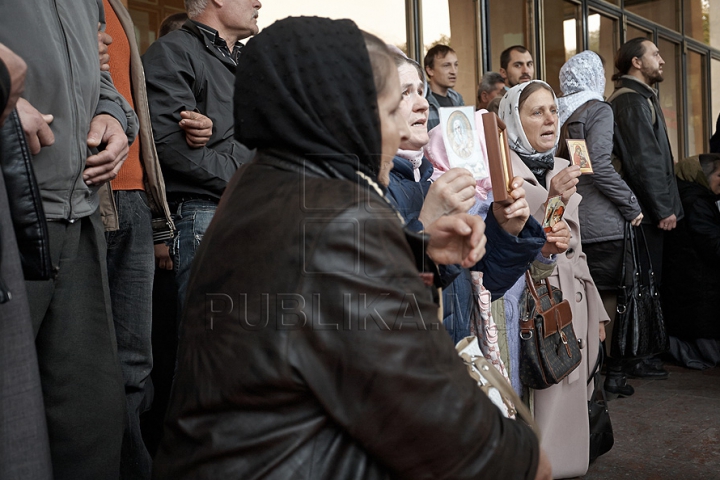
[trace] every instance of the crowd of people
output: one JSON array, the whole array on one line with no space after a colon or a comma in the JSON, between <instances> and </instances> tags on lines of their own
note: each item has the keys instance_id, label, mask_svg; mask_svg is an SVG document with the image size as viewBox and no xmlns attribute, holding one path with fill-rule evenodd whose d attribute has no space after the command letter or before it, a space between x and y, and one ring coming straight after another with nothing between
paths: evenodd
<instances>
[{"instance_id":1,"label":"crowd of people","mask_svg":"<svg viewBox=\"0 0 720 480\"><path fill-rule=\"evenodd\" d=\"M494 111L505 127L513 173L505 202L495 202L492 181L451 165L442 131L441 108L465 105L455 88L461 66L450 45L433 45L420 64L349 21L312 17L286 18L259 32L260 0L185 0L187 13L166 18L158 38L141 57L130 15L120 0L58 0L51 6L32 0L5 6L0 33L0 248L0 477L4 479L210 479L469 478L545 479L584 476L589 466L591 376L601 350L608 350L605 391L628 398L634 393L626 377L668 378L659 357L625 358L610 349L628 228L642 227L655 280L661 290L672 359L685 366L702 369L720 363L720 334L714 306L720 283L720 142L715 136L707 154L675 161L654 84L662 81L663 60L655 43L640 37L622 44L614 60L615 93L605 99L605 61L589 50L571 57L560 71L560 93L535 77L532 53L518 44L502 52L500 72L487 72L477 89L474 135L485 171L490 168L482 115ZM535 390L523 382L520 324L526 314L527 284L545 280L560 290L569 304L582 358L578 367L554 386ZM454 346L470 336L478 340L483 354L532 412L540 432L502 412L477 385ZM154 369L153 335L159 309L168 309L172 352L170 371ZM172 392L152 409L165 420L153 446L148 422L155 386L172 382ZM585 140L592 174L572 162L567 140ZM547 202L557 196L564 205L562 218L543 230ZM173 294L163 300L155 281L164 272L171 278Z\"/></svg>"}]
</instances>

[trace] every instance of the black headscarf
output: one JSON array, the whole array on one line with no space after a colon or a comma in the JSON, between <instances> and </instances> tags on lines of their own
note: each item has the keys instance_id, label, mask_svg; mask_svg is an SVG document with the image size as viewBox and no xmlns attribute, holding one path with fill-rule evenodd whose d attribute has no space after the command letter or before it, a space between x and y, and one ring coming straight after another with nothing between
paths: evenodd
<instances>
[{"instance_id":1,"label":"black headscarf","mask_svg":"<svg viewBox=\"0 0 720 480\"><path fill-rule=\"evenodd\" d=\"M362 34L353 21L311 17L291 17L276 22L251 39L243 50L238 63L235 96L235 138L248 147L283 152L285 159L311 162L322 169L328 176L358 181L358 170L376 182L380 164L381 138L376 89L369 57Z\"/></svg>"}]
</instances>

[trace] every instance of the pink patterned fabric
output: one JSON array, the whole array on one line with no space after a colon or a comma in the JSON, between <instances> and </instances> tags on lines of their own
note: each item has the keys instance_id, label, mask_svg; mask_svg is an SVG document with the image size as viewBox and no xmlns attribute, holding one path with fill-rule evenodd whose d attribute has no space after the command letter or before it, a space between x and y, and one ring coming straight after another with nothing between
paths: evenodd
<instances>
[{"instance_id":1,"label":"pink patterned fabric","mask_svg":"<svg viewBox=\"0 0 720 480\"><path fill-rule=\"evenodd\" d=\"M486 359L510 382L508 374L501 357L500 348L498 342L498 328L492 317L491 306L491 292L484 287L483 282L483 273L479 272L471 271L473 291L477 300L480 314L480 318L473 319L470 323L470 327L471 333L477 337L480 348Z\"/></svg>"},{"instance_id":2,"label":"pink patterned fabric","mask_svg":"<svg viewBox=\"0 0 720 480\"><path fill-rule=\"evenodd\" d=\"M435 170L432 176L433 182L450 168L442 136L442 132L439 125L429 131L429 143L424 147L425 155L432 164ZM483 158L487 165L487 150L482 118L482 114L488 112L484 108L475 112L476 134L476 139L478 140ZM490 177L477 181L476 188L476 197L480 200L486 200L492 187Z\"/></svg>"}]
</instances>

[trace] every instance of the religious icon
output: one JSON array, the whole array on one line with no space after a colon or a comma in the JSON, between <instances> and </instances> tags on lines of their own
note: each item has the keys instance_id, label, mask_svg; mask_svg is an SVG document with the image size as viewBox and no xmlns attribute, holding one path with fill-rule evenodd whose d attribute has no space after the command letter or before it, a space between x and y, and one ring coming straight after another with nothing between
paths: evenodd
<instances>
[{"instance_id":1,"label":"religious icon","mask_svg":"<svg viewBox=\"0 0 720 480\"><path fill-rule=\"evenodd\" d=\"M513 190L511 185L513 174L506 126L495 113L488 112L482 115L484 129L487 146L488 158L494 201L503 204L507 204L512 203L512 199L508 193Z\"/></svg>"},{"instance_id":2,"label":"religious icon","mask_svg":"<svg viewBox=\"0 0 720 480\"><path fill-rule=\"evenodd\" d=\"M460 167L465 168L471 172L477 181L488 177L487 167L482 155L477 137L473 107L445 107L439 109L440 126L450 168Z\"/></svg>"},{"instance_id":3,"label":"religious icon","mask_svg":"<svg viewBox=\"0 0 720 480\"><path fill-rule=\"evenodd\" d=\"M544 218L542 226L546 233L550 232L555 224L561 221L565 210L565 206L561 196L555 196L548 199Z\"/></svg>"},{"instance_id":4,"label":"religious icon","mask_svg":"<svg viewBox=\"0 0 720 480\"><path fill-rule=\"evenodd\" d=\"M592 165L585 140L579 140L569 139L566 140L572 164L579 166L582 174L592 174L593 172Z\"/></svg>"}]
</instances>

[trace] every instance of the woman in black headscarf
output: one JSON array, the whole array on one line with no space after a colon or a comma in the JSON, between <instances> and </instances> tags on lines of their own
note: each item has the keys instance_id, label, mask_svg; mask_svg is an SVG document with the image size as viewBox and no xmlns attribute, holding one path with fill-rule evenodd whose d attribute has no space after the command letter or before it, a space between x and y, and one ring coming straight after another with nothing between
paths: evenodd
<instances>
[{"instance_id":1,"label":"woman in black headscarf","mask_svg":"<svg viewBox=\"0 0 720 480\"><path fill-rule=\"evenodd\" d=\"M503 418L470 378L437 319L437 308L419 276L413 251L422 252L421 241L404 233L399 217L382 196L392 158L406 130L396 112L401 93L396 70L381 40L363 33L350 21L315 18L288 18L273 25L248 42L239 61L235 100L237 139L259 151L255 160L237 171L196 256L182 324L177 369L163 442L155 463L155 478L252 479L523 478L550 478L533 433L524 424ZM442 226L430 228L429 254L444 261L461 260L460 255L438 255L452 228L471 237L472 217L444 217ZM464 265L477 260L481 246L469 251L464 238Z\"/></svg>"}]
</instances>

